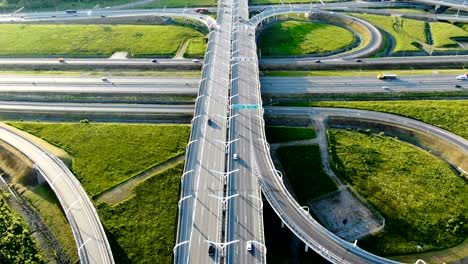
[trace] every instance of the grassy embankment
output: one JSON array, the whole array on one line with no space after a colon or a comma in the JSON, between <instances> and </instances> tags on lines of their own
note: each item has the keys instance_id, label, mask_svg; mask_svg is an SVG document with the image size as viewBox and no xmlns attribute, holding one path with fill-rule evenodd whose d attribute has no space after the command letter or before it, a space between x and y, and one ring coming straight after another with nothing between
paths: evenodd
<instances>
[{"instance_id":1,"label":"grassy embankment","mask_svg":"<svg viewBox=\"0 0 468 264\"><path fill-rule=\"evenodd\" d=\"M27 263L46 263L43 258L38 252L37 246L35 241L28 229L24 220L17 213L13 212L9 205L5 201L3 196L4 194L0 190L0 232L1 236L0 243L0 263L10 263L14 264Z\"/></svg>"},{"instance_id":2,"label":"grassy embankment","mask_svg":"<svg viewBox=\"0 0 468 264\"><path fill-rule=\"evenodd\" d=\"M14 122L12 124L67 150L73 156L72 170L82 182L86 190L91 194L113 187L120 182L153 166L183 153L189 132L189 126L179 125L93 124L49 123L36 123ZM119 263L170 263L176 228L177 203L182 166L180 163L162 172L152 176L141 182L133 189L133 195L113 206L101 202L98 206L98 211L106 229L115 256ZM46 219L46 223L55 231L56 236L60 237L60 228L69 228L66 222L61 221L62 214L49 188L45 186L38 186L34 191L33 196L35 207L39 207L42 217ZM72 239L63 246L75 247Z\"/></svg>"},{"instance_id":3,"label":"grassy embankment","mask_svg":"<svg viewBox=\"0 0 468 264\"><path fill-rule=\"evenodd\" d=\"M427 40L425 30L425 22L421 21L402 18L390 16L384 16L368 14L352 14L352 15L362 19L366 20L391 34L395 40L395 46L392 52L394 53L411 52L420 51L420 48L413 44L418 42L427 43Z\"/></svg>"},{"instance_id":4,"label":"grassy embankment","mask_svg":"<svg viewBox=\"0 0 468 264\"><path fill-rule=\"evenodd\" d=\"M293 146L281 147L277 149L277 155L286 173L288 180L292 187L300 204L305 205L312 199L319 197L325 194L336 190L338 188L335 184L323 170L320 155L320 150L318 145L303 145L299 146Z\"/></svg>"},{"instance_id":5,"label":"grassy embankment","mask_svg":"<svg viewBox=\"0 0 468 264\"><path fill-rule=\"evenodd\" d=\"M189 133L190 127L186 125L164 125L110 124L96 124L92 123L88 124L70 123L11 122L10 124L16 127L41 138L65 150L73 157L72 170L90 196L98 194L134 176L169 159L184 154L185 146Z\"/></svg>"},{"instance_id":6,"label":"grassy embankment","mask_svg":"<svg viewBox=\"0 0 468 264\"><path fill-rule=\"evenodd\" d=\"M468 120L468 115L466 115L466 109L468 109L468 101L464 100L422 100L420 101L361 101L346 102L332 101L327 101L311 102L307 101L297 102L280 103L277 105L288 106L299 106L306 107L310 106L325 107L337 107L352 108L385 112L400 115L419 120L450 131L468 140L468 132L467 128Z\"/></svg>"},{"instance_id":7,"label":"grassy embankment","mask_svg":"<svg viewBox=\"0 0 468 264\"><path fill-rule=\"evenodd\" d=\"M315 132L313 128L305 127L297 127L275 126L266 126L265 131L268 143L275 143L291 141L311 139L315 138L316 136Z\"/></svg>"},{"instance_id":8,"label":"grassy embankment","mask_svg":"<svg viewBox=\"0 0 468 264\"><path fill-rule=\"evenodd\" d=\"M461 28L454 25L448 23L438 22L430 22L430 28L433 40L433 45L437 48L459 48L459 45L452 39L461 39L468 40L468 32L467 32Z\"/></svg>"},{"instance_id":9,"label":"grassy embankment","mask_svg":"<svg viewBox=\"0 0 468 264\"><path fill-rule=\"evenodd\" d=\"M206 38L191 38L185 52L184 57L193 58L200 58L204 56L206 48Z\"/></svg>"},{"instance_id":10,"label":"grassy embankment","mask_svg":"<svg viewBox=\"0 0 468 264\"><path fill-rule=\"evenodd\" d=\"M275 56L302 55L328 52L344 48L352 44L355 40L354 36L351 31L344 28L333 25L297 21L286 21L274 25L264 30L261 34L259 42L259 46L262 56Z\"/></svg>"},{"instance_id":11,"label":"grassy embankment","mask_svg":"<svg viewBox=\"0 0 468 264\"><path fill-rule=\"evenodd\" d=\"M468 233L468 185L452 171L448 164L425 151L389 137L365 133L333 129L328 131L332 161L335 172L380 211L386 220L386 225L383 233L360 241L359 246L376 254L387 256L399 254L417 253L417 245L422 246L422 251L426 251L450 247L463 241Z\"/></svg>"},{"instance_id":12,"label":"grassy embankment","mask_svg":"<svg viewBox=\"0 0 468 264\"><path fill-rule=\"evenodd\" d=\"M192 28L180 26L168 25L153 25L149 26L143 25L27 25L5 24L0 26L0 55L33 56L47 55L64 56L109 56L118 51L125 51L134 56L172 56L177 52L178 48L185 40L203 37L202 33ZM193 52L203 53L202 45L198 45Z\"/></svg>"},{"instance_id":13,"label":"grassy embankment","mask_svg":"<svg viewBox=\"0 0 468 264\"><path fill-rule=\"evenodd\" d=\"M176 230L177 208L180 180L180 176L182 173L183 165L179 164L138 184L134 189L134 196L124 201L113 206L110 206L105 203L99 203L98 209L104 224L110 235L113 245L113 251L118 263L171 263L173 253L174 241Z\"/></svg>"}]
</instances>

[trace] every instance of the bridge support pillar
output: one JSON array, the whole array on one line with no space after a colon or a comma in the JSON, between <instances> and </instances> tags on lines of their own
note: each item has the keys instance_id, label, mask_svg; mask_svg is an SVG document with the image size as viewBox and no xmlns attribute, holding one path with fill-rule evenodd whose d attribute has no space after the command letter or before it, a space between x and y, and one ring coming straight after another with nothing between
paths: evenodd
<instances>
[{"instance_id":1,"label":"bridge support pillar","mask_svg":"<svg viewBox=\"0 0 468 264\"><path fill-rule=\"evenodd\" d=\"M36 164L34 164L33 167L36 178L37 184L41 184L45 182L46 182L46 181L40 170L38 168Z\"/></svg>"},{"instance_id":2,"label":"bridge support pillar","mask_svg":"<svg viewBox=\"0 0 468 264\"><path fill-rule=\"evenodd\" d=\"M285 224L284 226L284 222L281 222L281 228L284 228Z\"/></svg>"},{"instance_id":3,"label":"bridge support pillar","mask_svg":"<svg viewBox=\"0 0 468 264\"><path fill-rule=\"evenodd\" d=\"M305 246L305 252L308 252L308 247L306 243Z\"/></svg>"}]
</instances>

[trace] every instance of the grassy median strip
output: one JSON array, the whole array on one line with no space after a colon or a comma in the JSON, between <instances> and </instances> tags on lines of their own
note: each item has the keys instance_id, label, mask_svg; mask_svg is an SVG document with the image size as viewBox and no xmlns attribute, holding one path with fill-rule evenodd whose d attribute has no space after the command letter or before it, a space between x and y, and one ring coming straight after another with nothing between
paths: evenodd
<instances>
[{"instance_id":1,"label":"grassy median strip","mask_svg":"<svg viewBox=\"0 0 468 264\"><path fill-rule=\"evenodd\" d=\"M98 211L108 232L110 241L114 256L118 263L171 263L173 255L174 240L177 227L177 207L180 179L183 169L183 164L181 163L138 184L134 189L134 196L112 207L105 203L98 204Z\"/></svg>"},{"instance_id":2,"label":"grassy median strip","mask_svg":"<svg viewBox=\"0 0 468 264\"><path fill-rule=\"evenodd\" d=\"M264 30L260 36L259 45L262 56L276 56L299 55L318 53L323 53L341 49L351 45L355 40L354 36L351 31L341 27L333 25L296 21L286 21L274 25Z\"/></svg>"},{"instance_id":3,"label":"grassy median strip","mask_svg":"<svg viewBox=\"0 0 468 264\"><path fill-rule=\"evenodd\" d=\"M316 102L312 101L290 102L280 103L277 105L288 106L299 106L306 107L310 106L327 107L335 107L352 108L377 111L390 113L404 116L422 121L447 130L467 139L468 139L468 129L467 131L468 117L466 111L468 108L468 100L430 100L408 101L402 100L400 101L342 101L320 101Z\"/></svg>"},{"instance_id":4,"label":"grassy median strip","mask_svg":"<svg viewBox=\"0 0 468 264\"><path fill-rule=\"evenodd\" d=\"M274 143L292 141L312 139L316 137L315 132L313 128L306 127L302 127L270 126L266 126L266 131L267 141L270 143Z\"/></svg>"},{"instance_id":5,"label":"grassy median strip","mask_svg":"<svg viewBox=\"0 0 468 264\"><path fill-rule=\"evenodd\" d=\"M379 210L386 220L386 225L383 233L360 241L359 246L379 255L391 255L416 253L419 245L421 251L426 251L445 248L455 245L463 241L468 234L468 185L451 170L450 166L440 159L425 151L403 142L389 137L362 132L339 130L332 129L328 131L332 161L332 165L336 173L355 189L363 197Z\"/></svg>"},{"instance_id":6,"label":"grassy median strip","mask_svg":"<svg viewBox=\"0 0 468 264\"><path fill-rule=\"evenodd\" d=\"M312 199L319 197L330 192L334 191L338 188L331 179L323 170L321 160L319 145L302 145L300 146L295 146L281 147L277 149L277 154L280 161L285 170L287 178L293 189L300 204L305 205Z\"/></svg>"},{"instance_id":7,"label":"grassy median strip","mask_svg":"<svg viewBox=\"0 0 468 264\"><path fill-rule=\"evenodd\" d=\"M67 151L73 157L72 170L90 196L93 196L140 173L169 159L184 153L190 129L187 125L112 124L106 123L51 123L29 122L11 122L9 124L41 138Z\"/></svg>"},{"instance_id":8,"label":"grassy median strip","mask_svg":"<svg viewBox=\"0 0 468 264\"><path fill-rule=\"evenodd\" d=\"M192 28L172 25L153 25L149 26L145 25L30 25L4 24L0 26L0 55L14 55L33 56L46 55L81 56L109 56L118 51L125 51L134 56L149 56L153 55L168 56L174 55L183 41L193 38L202 37L202 33Z\"/></svg>"}]
</instances>

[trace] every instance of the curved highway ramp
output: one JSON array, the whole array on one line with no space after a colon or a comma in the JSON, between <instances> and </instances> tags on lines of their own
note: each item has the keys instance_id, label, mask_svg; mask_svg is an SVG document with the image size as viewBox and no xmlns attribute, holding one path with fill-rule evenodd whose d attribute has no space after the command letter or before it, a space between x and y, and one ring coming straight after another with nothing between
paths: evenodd
<instances>
[{"instance_id":1,"label":"curved highway ramp","mask_svg":"<svg viewBox=\"0 0 468 264\"><path fill-rule=\"evenodd\" d=\"M75 177L62 161L56 158L34 143L21 135L17 134L14 130L4 125L0 125L0 139L13 146L23 153L34 162L38 171L45 179L57 197L60 203L70 225L78 248L80 262L84 264L90 263L114 263L114 261L109 243L95 208L82 187Z\"/></svg>"}]
</instances>

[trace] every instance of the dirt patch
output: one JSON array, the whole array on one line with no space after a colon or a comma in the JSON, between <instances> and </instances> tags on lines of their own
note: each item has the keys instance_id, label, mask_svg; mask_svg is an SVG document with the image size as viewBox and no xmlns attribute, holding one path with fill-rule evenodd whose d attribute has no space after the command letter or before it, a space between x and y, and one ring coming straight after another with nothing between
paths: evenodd
<instances>
[{"instance_id":1,"label":"dirt patch","mask_svg":"<svg viewBox=\"0 0 468 264\"><path fill-rule=\"evenodd\" d=\"M384 218L373 209L364 200L360 199L347 187L343 187L336 191L319 198L309 203L311 210L315 217L319 220L321 224L336 235L350 242L354 242L356 240L371 234L375 234L383 229L385 223Z\"/></svg>"}]
</instances>

